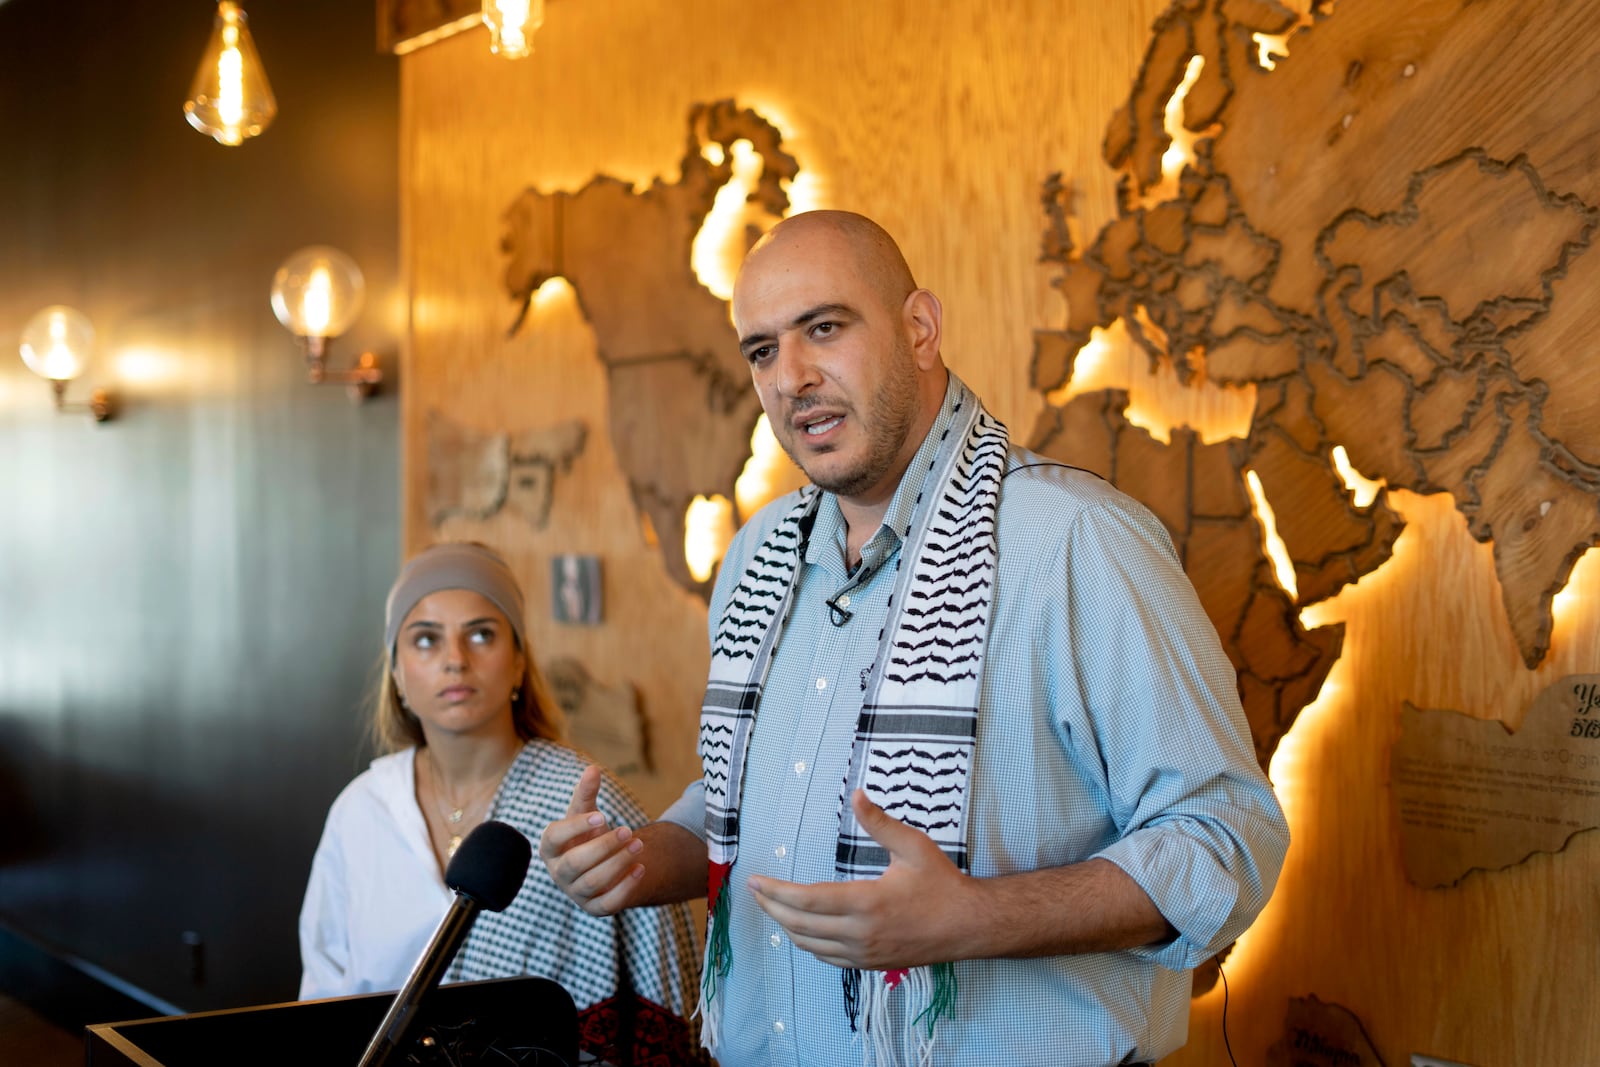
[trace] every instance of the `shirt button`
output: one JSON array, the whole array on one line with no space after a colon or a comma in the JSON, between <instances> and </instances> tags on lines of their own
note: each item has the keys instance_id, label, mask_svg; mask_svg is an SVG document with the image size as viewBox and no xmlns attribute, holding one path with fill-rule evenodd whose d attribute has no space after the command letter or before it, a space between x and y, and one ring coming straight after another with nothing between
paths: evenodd
<instances>
[{"instance_id":1,"label":"shirt button","mask_svg":"<svg viewBox=\"0 0 1600 1067\"><path fill-rule=\"evenodd\" d=\"M772 934L770 937L770 942L773 947L779 947L781 944L781 937L777 934Z\"/></svg>"},{"instance_id":2,"label":"shirt button","mask_svg":"<svg viewBox=\"0 0 1600 1067\"><path fill-rule=\"evenodd\" d=\"M782 1020L775 1020L773 1027L774 1033L783 1033L785 1029L785 1026Z\"/></svg>"},{"instance_id":3,"label":"shirt button","mask_svg":"<svg viewBox=\"0 0 1600 1067\"><path fill-rule=\"evenodd\" d=\"M774 850L774 854L779 858L785 857L787 851L785 846L780 844Z\"/></svg>"},{"instance_id":4,"label":"shirt button","mask_svg":"<svg viewBox=\"0 0 1600 1067\"><path fill-rule=\"evenodd\" d=\"M806 768L806 763L803 761L797 761L794 765L794 770L797 776L804 775Z\"/></svg>"},{"instance_id":5,"label":"shirt button","mask_svg":"<svg viewBox=\"0 0 1600 1067\"><path fill-rule=\"evenodd\" d=\"M819 677L816 681L816 687L817 691L826 690L827 682L826 678Z\"/></svg>"},{"instance_id":6,"label":"shirt button","mask_svg":"<svg viewBox=\"0 0 1600 1067\"><path fill-rule=\"evenodd\" d=\"M847 593L837 598L835 602L840 608L848 609L851 603L851 598Z\"/></svg>"}]
</instances>

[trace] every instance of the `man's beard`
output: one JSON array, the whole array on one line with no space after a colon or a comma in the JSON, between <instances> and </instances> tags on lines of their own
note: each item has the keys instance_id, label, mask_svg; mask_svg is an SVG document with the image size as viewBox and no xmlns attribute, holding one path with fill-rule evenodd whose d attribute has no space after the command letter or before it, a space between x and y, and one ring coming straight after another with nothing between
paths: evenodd
<instances>
[{"instance_id":1,"label":"man's beard","mask_svg":"<svg viewBox=\"0 0 1600 1067\"><path fill-rule=\"evenodd\" d=\"M890 376L885 379L870 400L866 453L857 463L846 469L828 473L813 472L786 444L790 457L816 486L824 490L847 498L866 492L877 484L895 466L917 416L919 398L917 377L910 345L903 340L897 340Z\"/></svg>"}]
</instances>

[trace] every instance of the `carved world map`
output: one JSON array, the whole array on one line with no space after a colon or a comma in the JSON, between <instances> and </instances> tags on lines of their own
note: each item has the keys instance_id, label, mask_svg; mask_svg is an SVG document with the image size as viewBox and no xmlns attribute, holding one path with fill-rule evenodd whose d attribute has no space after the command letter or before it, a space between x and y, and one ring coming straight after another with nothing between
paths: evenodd
<instances>
[{"instance_id":1,"label":"carved world map","mask_svg":"<svg viewBox=\"0 0 1600 1067\"><path fill-rule=\"evenodd\" d=\"M1344 626L1303 627L1299 612L1383 565L1404 524L1382 494L1359 505L1333 459L1342 445L1354 469L1392 489L1450 494L1475 538L1491 543L1506 613L1525 663L1535 666L1549 649L1553 600L1583 552L1600 542L1600 376L1585 315L1600 287L1597 134L1590 79L1566 75L1597 60L1556 54L1562 35L1527 33L1518 2L1342 0L1300 12L1267 0L1177 0L1158 21L1126 105L1107 124L1103 161L1123 176L1117 217L1099 232L1075 241L1070 176L1041 176L1043 254L1064 303L1064 327L1036 333L1031 382L1044 396L1060 395L1098 330L1123 329L1154 366L1191 385L1254 387L1255 411L1246 435L1209 444L1181 426L1164 442L1128 419L1126 393L1096 390L1047 407L1025 439L1031 448L1101 474L1152 508L1168 527L1235 667L1263 765L1340 656ZM797 165L762 117L726 102L694 108L680 179L641 190L602 176L575 194L526 191L506 213L507 291L523 311L543 279L560 273L571 280L609 373L610 435L638 506L658 531L666 566L684 586L703 591L682 565L683 514L694 495L732 495L759 409L721 300L697 283L688 249L730 167L704 146L750 140L765 164L753 201L778 216ZM1245 474L1258 478L1294 575L1289 583L1273 570ZM1196 141L1182 173L1163 173L1172 140L1166 112L1182 86L1180 127ZM681 455L659 445L685 435L653 432L692 418L705 437ZM635 242L617 248L618 216Z\"/></svg>"}]
</instances>

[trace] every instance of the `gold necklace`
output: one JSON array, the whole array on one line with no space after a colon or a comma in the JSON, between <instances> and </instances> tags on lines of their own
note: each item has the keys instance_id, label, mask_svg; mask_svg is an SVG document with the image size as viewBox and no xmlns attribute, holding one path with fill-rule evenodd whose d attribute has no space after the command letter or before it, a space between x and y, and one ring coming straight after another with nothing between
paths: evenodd
<instances>
[{"instance_id":1,"label":"gold necklace","mask_svg":"<svg viewBox=\"0 0 1600 1067\"><path fill-rule=\"evenodd\" d=\"M449 838L445 851L447 859L453 857L460 845L465 834L471 827L467 822L467 816L483 802L491 797L504 777L504 772L499 776L490 780L488 789L484 790L464 804L457 804L454 798L444 796L447 791L444 779L433 756L428 752L430 774L433 784L435 810L443 821L443 831ZM447 801L448 807L440 806L440 801Z\"/></svg>"}]
</instances>

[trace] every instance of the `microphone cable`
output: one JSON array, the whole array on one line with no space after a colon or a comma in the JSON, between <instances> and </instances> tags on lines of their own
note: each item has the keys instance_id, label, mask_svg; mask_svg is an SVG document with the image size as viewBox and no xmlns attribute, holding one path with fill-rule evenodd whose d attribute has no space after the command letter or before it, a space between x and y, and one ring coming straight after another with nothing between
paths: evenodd
<instances>
[{"instance_id":1,"label":"microphone cable","mask_svg":"<svg viewBox=\"0 0 1600 1067\"><path fill-rule=\"evenodd\" d=\"M1218 971L1221 978L1224 990L1224 1002L1222 1010L1221 1023L1222 1034L1226 1050L1233 1067L1237 1067L1237 1062L1231 1049L1231 1045L1228 1038L1226 1022L1229 994L1228 982L1220 960L1218 958Z\"/></svg>"}]
</instances>

